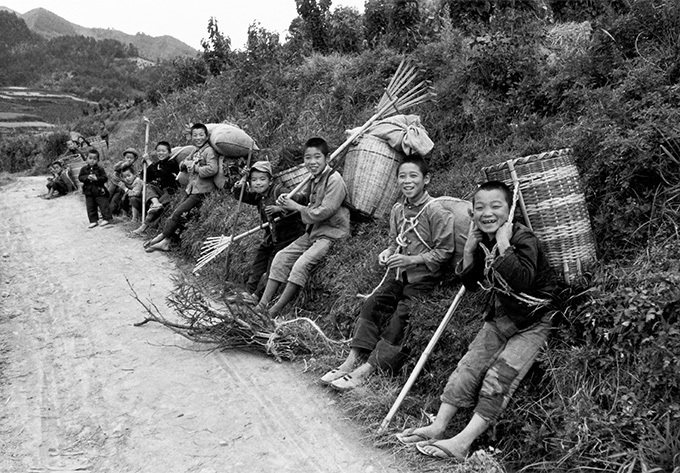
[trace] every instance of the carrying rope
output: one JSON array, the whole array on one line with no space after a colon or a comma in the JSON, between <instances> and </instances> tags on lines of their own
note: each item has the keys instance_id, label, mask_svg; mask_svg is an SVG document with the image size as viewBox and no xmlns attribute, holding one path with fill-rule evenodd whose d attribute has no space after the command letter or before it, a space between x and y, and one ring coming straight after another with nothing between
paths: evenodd
<instances>
[{"instance_id":1,"label":"carrying rope","mask_svg":"<svg viewBox=\"0 0 680 473\"><path fill-rule=\"evenodd\" d=\"M549 299L538 298L524 293L519 293L515 292L503 277L495 270L494 265L497 259L501 257L498 247L497 241L490 251L484 244L480 245L485 254L484 261L484 283L478 280L478 284L482 290L488 292L495 290L506 295L513 297L524 304L538 308L546 306L552 301ZM519 192L519 180L514 168L513 161L509 161L508 164L514 186L513 195L513 201L509 212L508 223L513 223L516 206L518 201L522 198ZM525 216L527 221L529 219Z\"/></svg>"},{"instance_id":2,"label":"carrying rope","mask_svg":"<svg viewBox=\"0 0 680 473\"><path fill-rule=\"evenodd\" d=\"M406 233L413 232L422 244L431 252L432 248L423 238L417 230L419 222L419 218L430 204L435 202L439 202L447 200L457 200L451 197L444 196L431 199L425 203L422 209L413 217L409 218L405 217L404 205L402 202L401 214L402 218L402 222L400 226L399 232L395 239L398 248L394 254L400 254L403 248L407 248ZM387 279L391 268L387 268L379 284L372 290L370 294L357 294L358 298L367 299L374 295L377 290ZM396 274L395 279L399 278L401 272L401 268L396 268Z\"/></svg>"}]
</instances>

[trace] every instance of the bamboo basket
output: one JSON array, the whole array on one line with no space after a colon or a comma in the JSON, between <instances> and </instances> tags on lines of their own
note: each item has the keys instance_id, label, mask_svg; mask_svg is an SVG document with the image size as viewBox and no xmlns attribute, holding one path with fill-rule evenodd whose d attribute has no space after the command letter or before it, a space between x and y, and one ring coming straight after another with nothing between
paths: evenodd
<instances>
[{"instance_id":1,"label":"bamboo basket","mask_svg":"<svg viewBox=\"0 0 680 473\"><path fill-rule=\"evenodd\" d=\"M353 207L364 215L375 218L380 218L391 209L399 194L396 179L396 173L404 155L391 147L382 139L369 135L363 135L357 145L351 147L346 154L343 174L348 190L348 200Z\"/></svg>"},{"instance_id":2,"label":"bamboo basket","mask_svg":"<svg viewBox=\"0 0 680 473\"><path fill-rule=\"evenodd\" d=\"M107 158L107 148L106 143L101 137L97 136L92 136L87 138L86 138L92 148L96 149L100 155L100 160Z\"/></svg>"},{"instance_id":3,"label":"bamboo basket","mask_svg":"<svg viewBox=\"0 0 680 473\"><path fill-rule=\"evenodd\" d=\"M567 284L574 282L596 259L596 248L588 212L577 169L573 161L571 149L561 149L507 161L483 169L488 180L500 180L513 187L515 180L519 182L519 194L517 207L521 215L517 216L518 220L523 220L533 231L540 241L550 264L556 272L561 275Z\"/></svg>"},{"instance_id":4,"label":"bamboo basket","mask_svg":"<svg viewBox=\"0 0 680 473\"><path fill-rule=\"evenodd\" d=\"M68 169L69 176L72 180L77 189L79 184L78 178L80 171L87 163L81 158L83 157L79 154L71 154L59 159L64 164L64 167Z\"/></svg>"},{"instance_id":5,"label":"bamboo basket","mask_svg":"<svg viewBox=\"0 0 680 473\"><path fill-rule=\"evenodd\" d=\"M286 187L290 189L294 189L297 185L304 181L310 173L304 165L305 164L301 164L285 170L278 173L274 176L274 182L278 184L279 183Z\"/></svg>"}]
</instances>

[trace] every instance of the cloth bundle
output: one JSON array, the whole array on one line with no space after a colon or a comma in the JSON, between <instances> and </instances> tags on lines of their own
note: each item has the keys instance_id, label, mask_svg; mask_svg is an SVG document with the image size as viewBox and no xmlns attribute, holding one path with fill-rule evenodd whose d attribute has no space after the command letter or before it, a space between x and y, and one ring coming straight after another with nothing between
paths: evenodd
<instances>
[{"instance_id":1,"label":"cloth bundle","mask_svg":"<svg viewBox=\"0 0 680 473\"><path fill-rule=\"evenodd\" d=\"M388 143L389 146L407 155L418 154L423 156L429 153L434 147L434 143L429 137L427 132L421 123L419 115L395 115L395 116L375 122L365 133L381 139ZM347 136L350 136L356 129L346 131Z\"/></svg>"}]
</instances>

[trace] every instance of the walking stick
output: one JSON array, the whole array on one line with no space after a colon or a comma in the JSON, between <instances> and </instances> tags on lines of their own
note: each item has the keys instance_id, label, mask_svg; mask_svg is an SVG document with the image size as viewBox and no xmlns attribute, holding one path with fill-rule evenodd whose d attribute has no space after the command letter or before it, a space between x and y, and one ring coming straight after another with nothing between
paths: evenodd
<instances>
[{"instance_id":1,"label":"walking stick","mask_svg":"<svg viewBox=\"0 0 680 473\"><path fill-rule=\"evenodd\" d=\"M462 286L450 306L447 312L430 341L421 355L414 369L388 413L382 422L377 433L383 433L386 429L413 385L427 360L446 327L452 317L455 310L466 291L465 287Z\"/></svg>"},{"instance_id":2,"label":"walking stick","mask_svg":"<svg viewBox=\"0 0 680 473\"><path fill-rule=\"evenodd\" d=\"M146 197L147 167L146 157L143 162L143 181L142 200L142 204L141 221L142 225L145 221L146 215ZM150 126L150 122L147 117L143 117L144 122L146 123L145 136L145 140L144 155L148 156L149 130Z\"/></svg>"},{"instance_id":3,"label":"walking stick","mask_svg":"<svg viewBox=\"0 0 680 473\"><path fill-rule=\"evenodd\" d=\"M231 233L233 235L236 230L241 208L246 186L246 180L241 187L238 203L234 220ZM249 169L251 161L253 149L255 144L254 141L252 141L249 149L246 164L246 170ZM230 262L230 256L231 252L230 249L231 245L227 249L225 269L225 273L228 270Z\"/></svg>"}]
</instances>

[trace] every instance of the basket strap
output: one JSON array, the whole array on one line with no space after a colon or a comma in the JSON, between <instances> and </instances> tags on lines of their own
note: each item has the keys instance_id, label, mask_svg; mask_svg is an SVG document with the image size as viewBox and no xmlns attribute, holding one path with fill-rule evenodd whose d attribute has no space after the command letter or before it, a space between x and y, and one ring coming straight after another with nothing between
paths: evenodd
<instances>
[{"instance_id":1,"label":"basket strap","mask_svg":"<svg viewBox=\"0 0 680 473\"><path fill-rule=\"evenodd\" d=\"M518 176L514 166L516 159L507 161L508 167L515 189L514 189L512 206L510 211L509 220L513 222L516 206L519 202L521 212L528 227L533 232L533 228L530 221L523 198L520 188L520 184Z\"/></svg>"}]
</instances>

